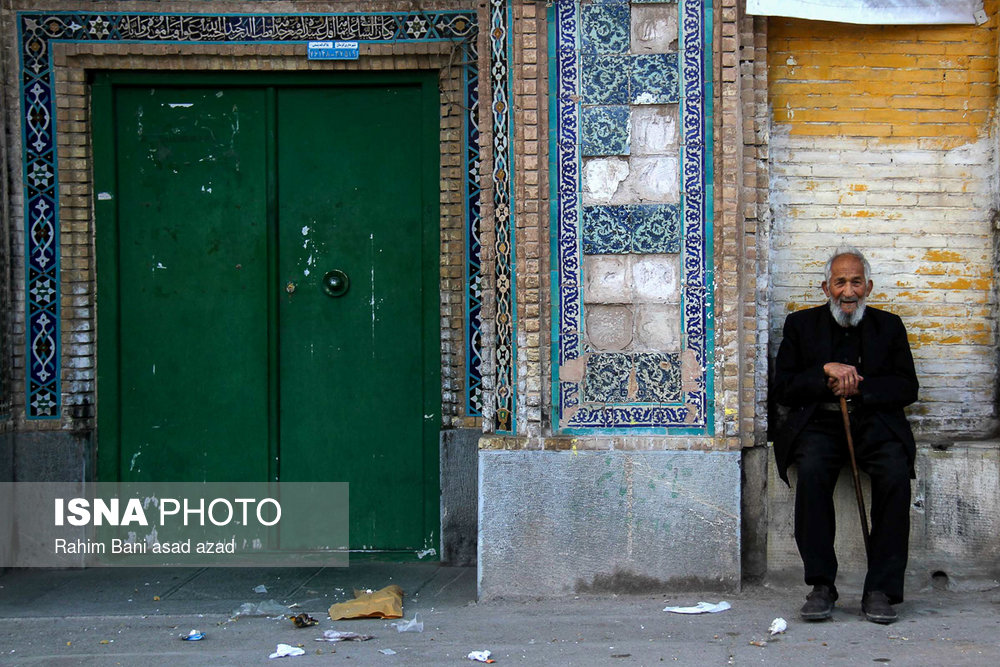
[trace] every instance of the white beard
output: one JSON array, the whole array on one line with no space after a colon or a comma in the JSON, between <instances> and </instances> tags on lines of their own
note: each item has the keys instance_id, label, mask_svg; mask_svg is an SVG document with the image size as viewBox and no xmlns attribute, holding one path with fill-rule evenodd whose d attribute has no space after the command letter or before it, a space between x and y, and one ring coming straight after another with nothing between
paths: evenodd
<instances>
[{"instance_id":1,"label":"white beard","mask_svg":"<svg viewBox=\"0 0 1000 667\"><path fill-rule=\"evenodd\" d=\"M856 327L862 320L866 306L866 299L862 298L857 301L855 310L851 313L846 313L841 309L839 301L832 298L828 301L831 314L840 327Z\"/></svg>"}]
</instances>

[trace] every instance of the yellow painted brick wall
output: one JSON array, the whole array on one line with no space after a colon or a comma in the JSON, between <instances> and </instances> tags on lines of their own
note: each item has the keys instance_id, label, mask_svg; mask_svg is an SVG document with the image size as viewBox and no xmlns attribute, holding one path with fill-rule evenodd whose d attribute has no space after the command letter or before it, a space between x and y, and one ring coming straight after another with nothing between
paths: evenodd
<instances>
[{"instance_id":1,"label":"yellow painted brick wall","mask_svg":"<svg viewBox=\"0 0 1000 667\"><path fill-rule=\"evenodd\" d=\"M996 108L997 74L996 0L986 0L985 7L992 20L983 26L870 26L772 18L768 28L769 87L775 123L788 125L792 134L820 136L873 137L908 140L939 139L943 146L954 147L981 136Z\"/></svg>"},{"instance_id":2,"label":"yellow painted brick wall","mask_svg":"<svg viewBox=\"0 0 1000 667\"><path fill-rule=\"evenodd\" d=\"M996 313L993 218L997 208L996 136L998 0L984 2L989 21L981 26L868 26L774 18L768 24L768 88L771 113L770 352L775 353L786 313L822 302L822 268L830 249L845 241L863 248L873 265L875 286L870 302L900 314L906 323L921 383L920 399L910 412L919 439L933 440L974 436L989 432L995 427Z\"/></svg>"}]
</instances>

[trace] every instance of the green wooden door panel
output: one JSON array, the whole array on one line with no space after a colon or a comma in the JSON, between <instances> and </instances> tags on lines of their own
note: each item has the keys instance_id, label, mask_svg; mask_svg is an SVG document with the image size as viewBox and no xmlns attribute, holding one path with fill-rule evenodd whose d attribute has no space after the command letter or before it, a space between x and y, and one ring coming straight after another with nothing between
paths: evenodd
<instances>
[{"instance_id":1,"label":"green wooden door panel","mask_svg":"<svg viewBox=\"0 0 1000 667\"><path fill-rule=\"evenodd\" d=\"M433 72L297 76L100 75L94 88L95 184L112 196L97 196L98 318L98 458L100 478L109 481L325 481L350 483L351 548L395 551L425 548L435 542L438 519L438 440L440 416L438 89ZM348 274L350 288L334 298L323 291L323 275L336 268Z\"/></svg>"},{"instance_id":2,"label":"green wooden door panel","mask_svg":"<svg viewBox=\"0 0 1000 667\"><path fill-rule=\"evenodd\" d=\"M279 274L283 285L295 285L280 297L280 475L282 480L332 479L351 483L351 544L355 548L413 549L429 537L425 524L404 508L422 508L427 501L424 479L428 474L424 452L429 443L435 449L439 407L426 408L427 336L436 339L436 288L429 316L424 285L429 271L437 282L437 263L425 259L425 244L437 235L437 222L427 225L426 177L437 178L436 159L427 165L423 92L421 86L357 86L320 89L283 89L278 96ZM347 274L351 285L345 295L333 298L322 290L324 274L337 268ZM427 443L425 422L433 423L433 442Z\"/></svg>"},{"instance_id":3,"label":"green wooden door panel","mask_svg":"<svg viewBox=\"0 0 1000 667\"><path fill-rule=\"evenodd\" d=\"M266 479L268 418L266 288L265 123L263 90L228 89L122 88L116 94L118 177L118 267L121 480L250 481Z\"/></svg>"}]
</instances>

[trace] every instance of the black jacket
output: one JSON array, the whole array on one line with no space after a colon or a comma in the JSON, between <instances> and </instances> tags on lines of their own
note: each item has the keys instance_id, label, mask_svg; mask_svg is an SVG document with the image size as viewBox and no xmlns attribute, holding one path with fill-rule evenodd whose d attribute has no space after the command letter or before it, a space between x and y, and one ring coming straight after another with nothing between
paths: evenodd
<instances>
[{"instance_id":1,"label":"black jacket","mask_svg":"<svg viewBox=\"0 0 1000 667\"><path fill-rule=\"evenodd\" d=\"M786 317L783 337L775 362L775 375L772 390L778 403L791 409L776 433L774 447L777 467L780 477L788 484L787 472L797 437L811 417L818 403L831 400L822 366L832 359L832 334L834 321L827 304L792 313ZM904 325L897 315L868 306L865 311L862 328L860 374L864 379L860 384L861 400L865 410L881 419L906 447L912 478L915 455L915 440L902 408L917 400L918 383Z\"/></svg>"}]
</instances>

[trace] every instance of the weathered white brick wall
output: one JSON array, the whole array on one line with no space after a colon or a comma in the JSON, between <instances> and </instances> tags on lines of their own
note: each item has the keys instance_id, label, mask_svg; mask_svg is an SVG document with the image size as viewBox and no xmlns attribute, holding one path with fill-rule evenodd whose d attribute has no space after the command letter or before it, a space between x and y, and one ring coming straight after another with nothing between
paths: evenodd
<instances>
[{"instance_id":1,"label":"weathered white brick wall","mask_svg":"<svg viewBox=\"0 0 1000 667\"><path fill-rule=\"evenodd\" d=\"M773 212L771 268L771 354L777 350L785 314L824 301L820 288L824 264L832 248L845 241L862 248L873 266L874 289L869 303L898 313L906 324L921 386L918 403L911 407L911 421L919 437L946 439L955 434L973 436L989 431L995 422L994 392L997 370L993 244L996 204L996 147L993 138L985 138L951 149L913 142L893 143L871 138L808 136L788 133L787 126L779 126L771 133L771 200Z\"/></svg>"}]
</instances>

